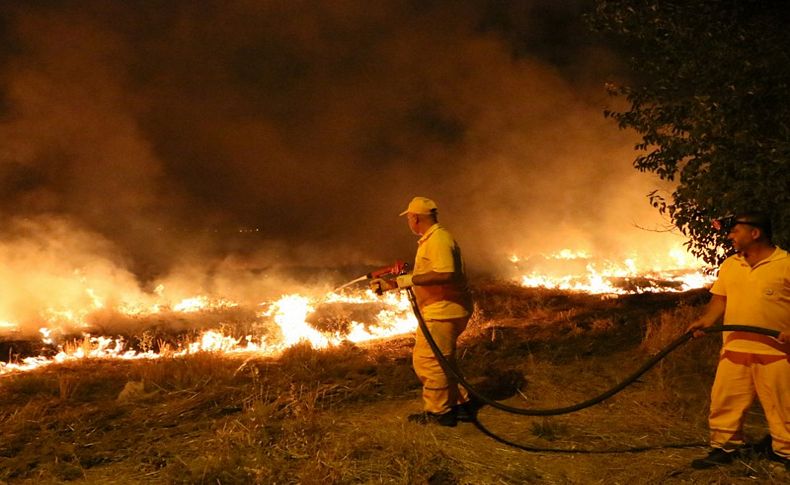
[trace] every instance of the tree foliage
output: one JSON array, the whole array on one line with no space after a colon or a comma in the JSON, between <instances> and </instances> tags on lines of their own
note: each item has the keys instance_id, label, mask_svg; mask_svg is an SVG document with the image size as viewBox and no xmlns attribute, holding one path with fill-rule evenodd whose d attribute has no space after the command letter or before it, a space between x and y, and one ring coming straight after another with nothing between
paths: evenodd
<instances>
[{"instance_id":1,"label":"tree foliage","mask_svg":"<svg viewBox=\"0 0 790 485\"><path fill-rule=\"evenodd\" d=\"M689 238L690 250L710 263L721 261L724 236L711 227L711 219L739 212L759 210L771 213L775 243L787 247L790 242L790 49L789 15L785 0L598 0L589 20L594 30L604 35L628 60L631 73L627 82L608 86L612 95L625 97L629 105L628 110L605 112L622 127L636 130L641 136L634 165L639 171L655 172L659 177L678 183L668 199L655 192L650 195L652 204L663 213Z\"/></svg>"}]
</instances>

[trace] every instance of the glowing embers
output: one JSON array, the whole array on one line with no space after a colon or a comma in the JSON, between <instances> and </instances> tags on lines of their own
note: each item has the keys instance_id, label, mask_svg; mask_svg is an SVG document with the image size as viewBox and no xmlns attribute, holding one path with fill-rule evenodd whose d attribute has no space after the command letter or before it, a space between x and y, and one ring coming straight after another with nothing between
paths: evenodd
<instances>
[{"instance_id":1,"label":"glowing embers","mask_svg":"<svg viewBox=\"0 0 790 485\"><path fill-rule=\"evenodd\" d=\"M555 253L524 258L512 254L509 258L518 273L516 278L522 286L565 290L596 294L621 294L655 292L676 292L699 288L712 284L714 277L704 271L703 264L680 247L674 247L663 257L652 256L649 261L634 257L616 261L593 258L588 251L577 251L566 249Z\"/></svg>"}]
</instances>

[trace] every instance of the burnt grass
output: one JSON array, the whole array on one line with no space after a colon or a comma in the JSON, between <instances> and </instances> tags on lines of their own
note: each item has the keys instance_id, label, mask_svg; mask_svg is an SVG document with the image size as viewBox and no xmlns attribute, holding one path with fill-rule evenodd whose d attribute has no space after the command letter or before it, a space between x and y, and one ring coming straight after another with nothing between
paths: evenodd
<instances>
[{"instance_id":1,"label":"burnt grass","mask_svg":"<svg viewBox=\"0 0 790 485\"><path fill-rule=\"evenodd\" d=\"M454 428L424 427L406 422L405 415L420 411L420 386L410 367L411 336L363 345L349 344L321 351L299 344L276 359L203 353L184 358L164 358L154 361L95 360L57 365L0 378L0 483L421 483L440 484L527 483L788 483L788 472L755 453L747 453L727 468L699 471L689 468L689 461L706 453L708 394L717 356L718 338L697 339L677 350L626 390L596 406L575 413L549 417L514 416L484 406L479 413L479 425L463 423ZM595 396L621 380L679 334L707 300L707 291L630 295L613 298L549 290L528 289L496 281L480 281L474 287L476 310L460 342L459 363L468 380L480 390L513 406L543 408L566 406ZM371 313L375 308L329 308L312 323L328 329L342 328L344 313ZM756 405L747 418L746 435L755 443L767 433L761 410Z\"/></svg>"}]
</instances>

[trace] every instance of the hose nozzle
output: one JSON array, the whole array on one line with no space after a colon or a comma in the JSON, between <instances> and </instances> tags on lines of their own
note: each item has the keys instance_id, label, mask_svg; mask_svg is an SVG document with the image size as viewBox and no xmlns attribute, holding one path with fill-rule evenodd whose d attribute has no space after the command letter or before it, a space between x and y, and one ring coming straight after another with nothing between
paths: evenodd
<instances>
[{"instance_id":1,"label":"hose nozzle","mask_svg":"<svg viewBox=\"0 0 790 485\"><path fill-rule=\"evenodd\" d=\"M392 275L393 276L397 276L405 273L408 271L409 265L403 261L397 260L393 265L378 269L359 277L336 288L334 291L338 291L342 289L357 283L366 279L374 279ZM380 295L383 293L380 288L375 292Z\"/></svg>"},{"instance_id":2,"label":"hose nozzle","mask_svg":"<svg viewBox=\"0 0 790 485\"><path fill-rule=\"evenodd\" d=\"M371 272L366 275L368 279L380 278L382 277L391 275L396 276L403 274L408 270L408 264L401 260L397 260L393 265L378 269Z\"/></svg>"}]
</instances>

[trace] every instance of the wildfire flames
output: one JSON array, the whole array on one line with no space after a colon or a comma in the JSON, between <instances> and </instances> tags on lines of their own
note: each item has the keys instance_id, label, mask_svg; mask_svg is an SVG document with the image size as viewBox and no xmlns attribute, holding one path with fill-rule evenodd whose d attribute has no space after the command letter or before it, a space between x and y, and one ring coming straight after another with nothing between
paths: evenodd
<instances>
[{"instance_id":1,"label":"wildfire flames","mask_svg":"<svg viewBox=\"0 0 790 485\"><path fill-rule=\"evenodd\" d=\"M670 250L666 256L645 260L637 257L627 258L619 262L593 258L588 251L566 249L550 254L524 259L514 254L510 258L518 274L517 279L525 287L540 287L582 292L594 294L626 294L631 293L685 291L710 285L713 281L713 276L702 269L704 264L692 256L679 245Z\"/></svg>"},{"instance_id":2,"label":"wildfire flames","mask_svg":"<svg viewBox=\"0 0 790 485\"><path fill-rule=\"evenodd\" d=\"M275 301L259 304L264 308L255 315L258 322L274 322L280 331L274 335L257 337L250 335L239 338L214 330L203 331L197 339L174 348L169 345L160 346L159 351L130 349L126 340L120 337L112 338L85 334L82 339L57 346L58 352L51 357L37 356L24 358L20 362L0 363L0 375L34 369L51 364L90 358L151 359L182 356L199 352L248 353L253 352L263 355L274 355L300 342L308 342L313 348L322 348L348 341L358 343L411 332L416 329L417 323L406 296L392 293L380 297L369 290L351 295L331 292L321 298L312 298L297 294L286 295ZM373 304L381 308L373 318L377 323L351 321L346 331L323 332L314 328L308 321L318 305L340 303L354 305ZM204 295L184 299L169 308L165 305L153 305L149 307L122 305L114 311L129 317L150 317L168 311L167 315L195 313L210 313L238 307L237 303L227 300L212 300ZM93 308L78 311L50 309L45 312L50 322L54 324L60 319L67 319L72 322L87 318L94 312L104 309L106 304L90 290L86 290L93 298ZM50 345L55 344L51 328L43 327L40 330L42 343ZM1 322L2 327L12 329L16 326L9 322Z\"/></svg>"},{"instance_id":3,"label":"wildfire flames","mask_svg":"<svg viewBox=\"0 0 790 485\"><path fill-rule=\"evenodd\" d=\"M278 299L261 303L251 310L232 300L199 295L168 302L164 285L158 285L148 299L141 299L141 294L134 295L137 301L109 301L93 288L85 287L81 308L48 308L41 311L40 342L50 349L49 353L0 364L0 375L35 369L43 366L88 358L151 359L183 356L199 352L248 353L271 356L301 342L307 342L316 349L348 342L358 343L414 332L417 324L406 295L392 292L379 296L370 291L330 292L316 298L296 293L283 295ZM521 285L531 287L541 287L608 295L642 292L683 291L708 285L713 278L700 270L701 264L679 247L674 249L660 262L631 258L618 262L594 259L587 251L566 249L556 253L525 258L514 255L509 257ZM224 319L237 319L242 315L264 331L237 337L216 329L204 330L191 341L142 346L132 346L127 338L92 335L97 316L107 319L107 314L127 324L154 321L175 321L191 318L203 328L230 326ZM338 328L316 328L316 315L321 308L367 308L366 312L344 316L345 324ZM12 334L18 325L0 315L0 332ZM81 338L65 339L63 327L84 329Z\"/></svg>"}]
</instances>

